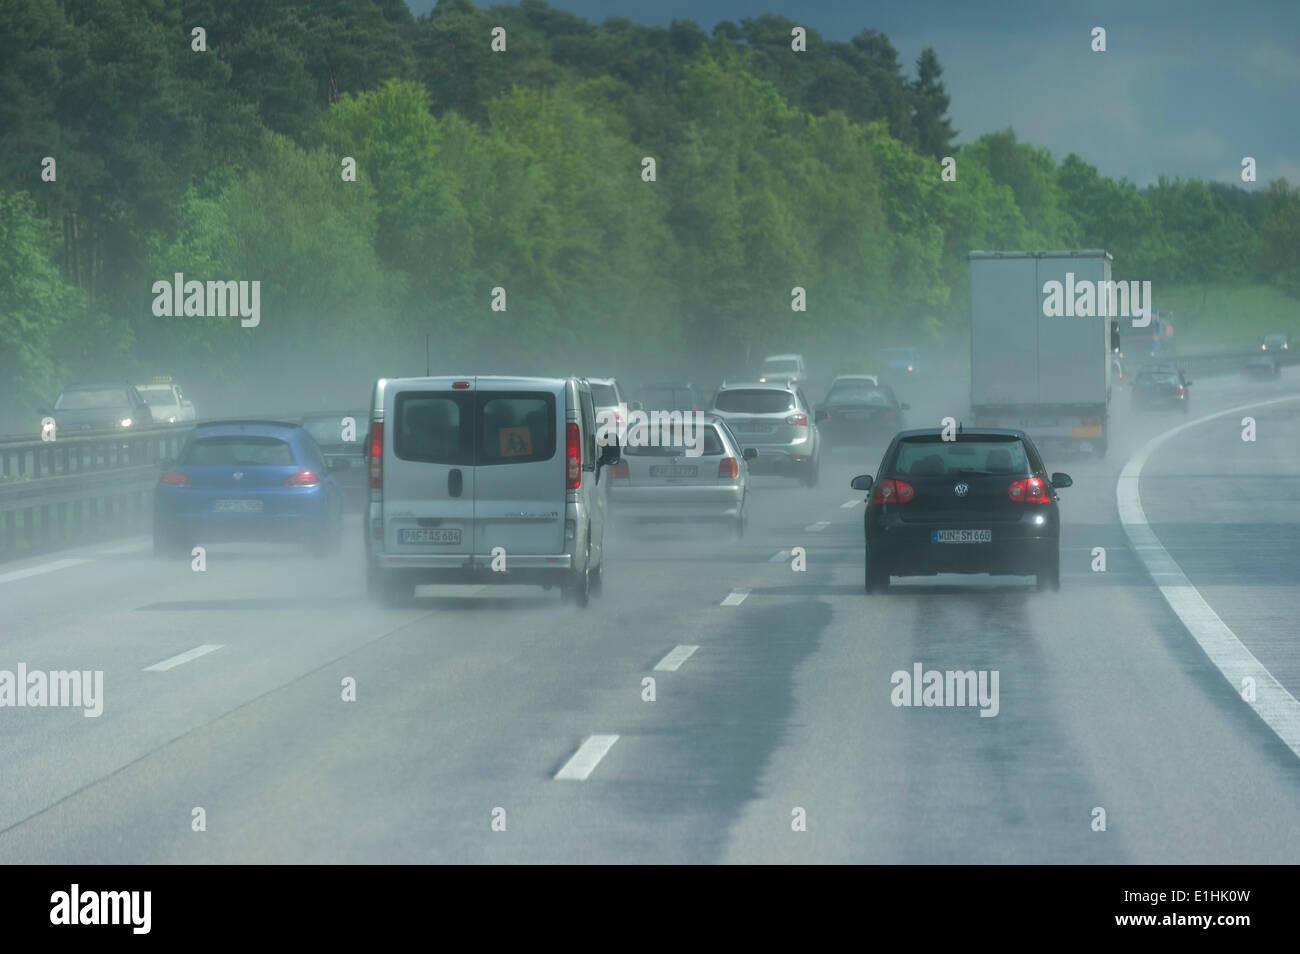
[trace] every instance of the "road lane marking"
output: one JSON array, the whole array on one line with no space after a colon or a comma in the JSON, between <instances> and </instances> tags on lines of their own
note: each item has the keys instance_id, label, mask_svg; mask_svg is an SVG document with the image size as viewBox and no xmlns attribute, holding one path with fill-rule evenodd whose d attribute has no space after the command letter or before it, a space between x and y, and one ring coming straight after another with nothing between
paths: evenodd
<instances>
[{"instance_id":1,"label":"road lane marking","mask_svg":"<svg viewBox=\"0 0 1300 954\"><path fill-rule=\"evenodd\" d=\"M68 558L54 561L20 570L14 571L0 575L0 583L12 582L90 562L87 558Z\"/></svg>"},{"instance_id":2,"label":"road lane marking","mask_svg":"<svg viewBox=\"0 0 1300 954\"><path fill-rule=\"evenodd\" d=\"M840 505L841 509L850 509L864 503L864 499L855 499L846 502Z\"/></svg>"},{"instance_id":3,"label":"road lane marking","mask_svg":"<svg viewBox=\"0 0 1300 954\"><path fill-rule=\"evenodd\" d=\"M106 556L119 555L143 551L151 548L152 544L148 539L130 544L102 551L97 554L99 556Z\"/></svg>"},{"instance_id":4,"label":"road lane marking","mask_svg":"<svg viewBox=\"0 0 1300 954\"><path fill-rule=\"evenodd\" d=\"M142 671L167 671L222 648L224 644L205 644L159 662L147 667Z\"/></svg>"},{"instance_id":5,"label":"road lane marking","mask_svg":"<svg viewBox=\"0 0 1300 954\"><path fill-rule=\"evenodd\" d=\"M1236 636L1190 582L1177 563L1161 543L1146 518L1140 499L1139 487L1142 470L1151 454L1165 442L1184 431L1214 419L1300 399L1299 395L1235 407L1182 424L1150 440L1126 464L1117 482L1116 492L1119 515L1129 542L1163 596L1208 657L1241 698L1244 678L1252 678L1255 684L1255 700L1246 702L1293 752L1300 758L1300 704L1291 694Z\"/></svg>"},{"instance_id":6,"label":"road lane marking","mask_svg":"<svg viewBox=\"0 0 1300 954\"><path fill-rule=\"evenodd\" d=\"M820 521L806 527L804 532L820 532L831 524L827 521Z\"/></svg>"},{"instance_id":7,"label":"road lane marking","mask_svg":"<svg viewBox=\"0 0 1300 954\"><path fill-rule=\"evenodd\" d=\"M553 777L558 780L586 780L597 765L618 740L619 735L593 735L584 739L578 750Z\"/></svg>"},{"instance_id":8,"label":"road lane marking","mask_svg":"<svg viewBox=\"0 0 1300 954\"><path fill-rule=\"evenodd\" d=\"M721 605L728 606L740 605L746 599L750 592L748 589L738 589L733 591L722 601Z\"/></svg>"},{"instance_id":9,"label":"road lane marking","mask_svg":"<svg viewBox=\"0 0 1300 954\"><path fill-rule=\"evenodd\" d=\"M699 647L694 645L679 645L669 653L653 668L657 671L677 671L680 667Z\"/></svg>"},{"instance_id":10,"label":"road lane marking","mask_svg":"<svg viewBox=\"0 0 1300 954\"><path fill-rule=\"evenodd\" d=\"M783 562L791 557L792 551L788 550L780 550L769 559L768 563L778 563Z\"/></svg>"}]
</instances>

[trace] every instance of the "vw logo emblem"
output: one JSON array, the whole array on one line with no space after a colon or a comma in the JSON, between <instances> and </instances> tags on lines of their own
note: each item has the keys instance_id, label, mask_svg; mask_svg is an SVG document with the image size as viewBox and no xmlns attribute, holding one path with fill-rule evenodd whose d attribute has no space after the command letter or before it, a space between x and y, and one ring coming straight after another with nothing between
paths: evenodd
<instances>
[{"instance_id":1,"label":"vw logo emblem","mask_svg":"<svg viewBox=\"0 0 1300 954\"><path fill-rule=\"evenodd\" d=\"M962 482L955 485L953 489L956 496L963 497L967 495L969 488L967 484Z\"/></svg>"},{"instance_id":2,"label":"vw logo emblem","mask_svg":"<svg viewBox=\"0 0 1300 954\"><path fill-rule=\"evenodd\" d=\"M237 471L232 474L234 480L240 480L244 477L244 472Z\"/></svg>"}]
</instances>

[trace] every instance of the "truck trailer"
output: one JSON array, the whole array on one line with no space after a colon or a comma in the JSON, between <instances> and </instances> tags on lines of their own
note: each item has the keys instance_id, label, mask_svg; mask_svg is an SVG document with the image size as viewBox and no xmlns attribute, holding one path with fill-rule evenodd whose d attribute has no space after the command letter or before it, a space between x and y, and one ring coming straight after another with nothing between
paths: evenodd
<instances>
[{"instance_id":1,"label":"truck trailer","mask_svg":"<svg viewBox=\"0 0 1300 954\"><path fill-rule=\"evenodd\" d=\"M1104 455L1108 439L1112 354L1118 335L1114 319L1111 274L1112 256L1103 250L970 252L971 410L976 426L1012 427L1026 431L1040 447Z\"/></svg>"}]
</instances>

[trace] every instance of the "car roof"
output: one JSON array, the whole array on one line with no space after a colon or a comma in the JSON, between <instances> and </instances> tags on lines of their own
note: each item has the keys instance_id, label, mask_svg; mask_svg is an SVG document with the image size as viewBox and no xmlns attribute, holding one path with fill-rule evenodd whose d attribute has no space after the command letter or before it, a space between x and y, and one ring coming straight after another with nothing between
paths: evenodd
<instances>
[{"instance_id":1,"label":"car roof","mask_svg":"<svg viewBox=\"0 0 1300 954\"><path fill-rule=\"evenodd\" d=\"M987 436L1000 436L1027 439L1027 435L1023 430L1007 428L987 427L968 428L962 427L957 434L957 438L975 438ZM938 427L913 429L899 432L896 436L896 440L903 440L911 437L932 436L942 436L946 429Z\"/></svg>"},{"instance_id":2,"label":"car roof","mask_svg":"<svg viewBox=\"0 0 1300 954\"><path fill-rule=\"evenodd\" d=\"M724 382L717 390L748 389L794 390L794 386L790 385L787 378L784 383L778 382Z\"/></svg>"},{"instance_id":3,"label":"car roof","mask_svg":"<svg viewBox=\"0 0 1300 954\"><path fill-rule=\"evenodd\" d=\"M230 435L249 434L253 436L276 436L280 437L291 436L296 433L305 433L300 424L280 421L244 419L231 419L229 420L206 421L196 424L193 433L195 435L213 436L212 432L216 432L218 436L223 434Z\"/></svg>"},{"instance_id":4,"label":"car roof","mask_svg":"<svg viewBox=\"0 0 1300 954\"><path fill-rule=\"evenodd\" d=\"M541 377L502 375L467 375L447 375L388 378L382 379L386 390L390 391L395 389L408 390L445 388L449 382L462 381L474 382L477 387L505 389L536 388L562 388L570 378L564 377ZM580 376L573 376L579 380L585 380Z\"/></svg>"},{"instance_id":5,"label":"car roof","mask_svg":"<svg viewBox=\"0 0 1300 954\"><path fill-rule=\"evenodd\" d=\"M359 414L364 417L366 413L364 410L355 410L316 411L306 412L301 415L302 420L314 419L327 419L342 416L356 416Z\"/></svg>"},{"instance_id":6,"label":"car roof","mask_svg":"<svg viewBox=\"0 0 1300 954\"><path fill-rule=\"evenodd\" d=\"M801 354L789 353L777 354L767 356L762 360L765 362L779 360L787 360L802 361L803 357Z\"/></svg>"},{"instance_id":7,"label":"car roof","mask_svg":"<svg viewBox=\"0 0 1300 954\"><path fill-rule=\"evenodd\" d=\"M616 386L618 383L616 378L610 377L591 377L589 376L584 379L591 383L609 386Z\"/></svg>"},{"instance_id":8,"label":"car roof","mask_svg":"<svg viewBox=\"0 0 1300 954\"><path fill-rule=\"evenodd\" d=\"M874 384L878 384L878 376L874 374L849 374L836 376L832 379L831 384L833 385L837 382L843 381L864 380L869 380Z\"/></svg>"}]
</instances>

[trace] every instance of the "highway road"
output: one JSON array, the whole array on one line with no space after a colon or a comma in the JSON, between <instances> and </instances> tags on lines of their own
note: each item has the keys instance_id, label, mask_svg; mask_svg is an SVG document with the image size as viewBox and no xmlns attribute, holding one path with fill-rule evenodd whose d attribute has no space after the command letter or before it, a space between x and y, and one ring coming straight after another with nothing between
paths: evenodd
<instances>
[{"instance_id":1,"label":"highway road","mask_svg":"<svg viewBox=\"0 0 1300 954\"><path fill-rule=\"evenodd\" d=\"M342 554L317 560L291 547L211 546L203 573L184 561L156 561L141 537L0 565L0 670L104 670L103 714L89 718L73 708L0 708L0 863L423 862L798 862L1300 863L1300 760L1215 667L1131 549L1117 509L1117 481L1125 462L1164 430L1193 423L1149 453L1139 485L1141 505L1160 543L1223 622L1293 696L1300 696L1300 633L1296 633L1296 532L1300 495L1300 401L1262 404L1300 391L1295 368L1291 378L1272 385L1230 379L1197 381L1191 415L1130 415L1125 394L1117 401L1116 438L1105 460L1048 459L1076 480L1063 494L1062 591L1038 594L1029 579L947 576L898 580L887 595L862 593L862 498L847 487L854 473L875 473L881 448L837 449L813 491L776 478L756 479L752 526L742 542L704 528L612 532L603 594L581 611L536 588L436 588L407 608L382 610L365 599L358 518L352 515ZM998 708L893 706L893 673L927 669L998 671ZM959 403L903 394L915 425L961 409ZM1217 411L1255 403L1256 441L1241 441L1240 413L1192 423ZM806 549L806 571L791 569L794 547Z\"/></svg>"}]
</instances>

